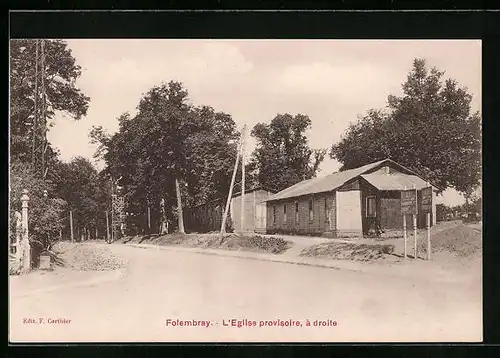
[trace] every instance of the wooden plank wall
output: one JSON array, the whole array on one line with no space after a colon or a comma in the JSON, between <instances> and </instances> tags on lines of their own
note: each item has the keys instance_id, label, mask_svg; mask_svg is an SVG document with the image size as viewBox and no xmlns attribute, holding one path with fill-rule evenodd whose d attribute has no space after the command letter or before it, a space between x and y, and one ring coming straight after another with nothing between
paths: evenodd
<instances>
[{"instance_id":1,"label":"wooden plank wall","mask_svg":"<svg viewBox=\"0 0 500 358\"><path fill-rule=\"evenodd\" d=\"M330 231L330 219L334 221L332 227L335 227L335 196L333 192L323 193L308 196L304 196L297 198L292 198L268 203L267 212L267 231L270 233L311 234L315 233L320 234ZM311 198L313 202L313 221L309 217L309 201ZM296 203L298 203L298 223L296 219ZM276 211L276 220L273 222L273 207ZM331 213L329 216L325 206L325 199L327 202L327 206ZM285 206L286 208L286 218L285 215Z\"/></svg>"}]
</instances>

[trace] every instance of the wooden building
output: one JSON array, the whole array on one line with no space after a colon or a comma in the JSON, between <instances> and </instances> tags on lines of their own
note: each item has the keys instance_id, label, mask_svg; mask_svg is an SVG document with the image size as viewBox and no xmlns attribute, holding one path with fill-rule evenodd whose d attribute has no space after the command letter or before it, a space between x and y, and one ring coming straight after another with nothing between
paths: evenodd
<instances>
[{"instance_id":1,"label":"wooden building","mask_svg":"<svg viewBox=\"0 0 500 358\"><path fill-rule=\"evenodd\" d=\"M230 205L230 212L234 231L241 232L250 232L265 233L267 226L267 213L266 200L270 198L274 193L261 187L257 187L245 192L244 201L244 218L243 229L241 223L241 206L242 198L241 193L234 194Z\"/></svg>"},{"instance_id":2,"label":"wooden building","mask_svg":"<svg viewBox=\"0 0 500 358\"><path fill-rule=\"evenodd\" d=\"M269 199L274 193L262 187L255 187L245 192L244 201L244 228L241 227L241 204L242 198L241 193L234 193L231 200L226 231L245 232L252 232L265 233L267 226L267 209L265 200ZM218 200L193 207L185 210L185 224L187 232L211 232L220 230L226 202L222 200Z\"/></svg>"},{"instance_id":3,"label":"wooden building","mask_svg":"<svg viewBox=\"0 0 500 358\"><path fill-rule=\"evenodd\" d=\"M184 224L186 232L195 232L202 233L220 231L224 209L224 204L222 200L218 200L187 208L184 211ZM231 232L232 230L231 220L229 219L226 226L226 231Z\"/></svg>"},{"instance_id":4,"label":"wooden building","mask_svg":"<svg viewBox=\"0 0 500 358\"><path fill-rule=\"evenodd\" d=\"M414 188L418 190L429 186L425 179L390 159L386 159L357 168L336 173L323 177L315 178L298 183L270 197L267 201L267 233L315 234L337 237L362 236L376 231L377 227L385 231L394 230L401 230L403 226L403 217L401 213L401 190ZM435 200L437 188L433 186L433 202L431 218L431 226L436 220ZM418 213L417 227L426 227L426 214ZM412 229L412 218L407 217L407 228Z\"/></svg>"}]
</instances>

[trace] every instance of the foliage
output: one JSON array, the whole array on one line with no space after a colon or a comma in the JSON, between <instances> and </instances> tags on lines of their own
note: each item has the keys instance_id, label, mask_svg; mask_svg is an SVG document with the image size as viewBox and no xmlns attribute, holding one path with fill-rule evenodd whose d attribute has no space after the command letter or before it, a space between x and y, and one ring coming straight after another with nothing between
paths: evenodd
<instances>
[{"instance_id":1,"label":"foliage","mask_svg":"<svg viewBox=\"0 0 500 358\"><path fill-rule=\"evenodd\" d=\"M35 85L41 86L42 70L41 72L42 54L38 53L39 73L35 72L37 57L36 45L39 40L25 39L18 39L10 41L10 161L11 211L20 210L20 199L23 188L29 190L29 220L30 240L38 242L47 247L59 234L59 230L63 228L67 211L67 202L58 193L61 182L57 168L62 166L57 157L59 153L48 143L46 158L50 167L47 179L43 179L35 175L28 163L31 163L32 143L32 129L34 122L36 92ZM53 124L51 121L57 112L63 112L77 120L86 114L89 103L89 97L85 96L74 82L81 76L81 67L77 64L65 41L58 40L44 40L44 54L43 58L45 73L44 80L46 100L46 117L49 129Z\"/></svg>"},{"instance_id":2,"label":"foliage","mask_svg":"<svg viewBox=\"0 0 500 358\"><path fill-rule=\"evenodd\" d=\"M446 220L453 212L452 208L444 204L440 203L438 204L436 204L436 219L438 222Z\"/></svg>"},{"instance_id":3,"label":"foliage","mask_svg":"<svg viewBox=\"0 0 500 358\"><path fill-rule=\"evenodd\" d=\"M10 173L10 203L11 213L15 211L21 212L21 196L24 189L28 190L29 201L28 203L29 207L28 224L30 236L30 240L36 240L41 242L45 248L57 237L59 229L63 227L62 219L66 206L66 202L58 198L51 198L49 194L53 192L53 185L34 175L30 167L26 164L16 161L11 162Z\"/></svg>"},{"instance_id":4,"label":"foliage","mask_svg":"<svg viewBox=\"0 0 500 358\"><path fill-rule=\"evenodd\" d=\"M10 152L11 158L15 158L25 162L31 160L31 129L33 122L35 91L35 80L36 40L28 39L18 39L10 41L10 133L11 143ZM65 41L59 40L44 40L45 50L45 82L47 107L46 112L48 124L54 116L56 111L62 111L74 118L79 119L86 114L90 99L82 93L80 89L76 87L75 80L81 76L81 67L76 62ZM56 160L57 152L49 145L48 156L51 160Z\"/></svg>"},{"instance_id":5,"label":"foliage","mask_svg":"<svg viewBox=\"0 0 500 358\"><path fill-rule=\"evenodd\" d=\"M312 150L309 146L305 133L311 126L311 121L308 116L300 114L293 116L289 114L279 114L268 124L260 123L254 126L251 133L257 140L257 147L252 154L249 166L249 171L252 181L261 185L278 191L282 190L303 180L309 179L315 176L326 153L326 150Z\"/></svg>"},{"instance_id":6,"label":"foliage","mask_svg":"<svg viewBox=\"0 0 500 358\"><path fill-rule=\"evenodd\" d=\"M424 176L441 189L452 187L466 195L470 195L480 181L481 154L481 118L479 113L470 113L470 105L472 97L465 88L460 88L455 80L449 79L443 83L442 79L443 73L434 68L429 71L424 59L415 59L412 70L403 85L403 96L399 97L392 95L388 98L388 111L369 110L366 115L350 126L339 142L332 146L330 156L342 163L342 170L356 167L388 157Z\"/></svg>"},{"instance_id":7,"label":"foliage","mask_svg":"<svg viewBox=\"0 0 500 358\"><path fill-rule=\"evenodd\" d=\"M160 202L165 197L165 208L168 220L172 221L176 220L176 207L175 178L181 182L181 193L184 207L220 198L227 194L236 150L234 141L238 138L234 122L230 116L206 106L196 107L188 103L188 93L181 83L171 82L154 87L143 96L137 108L139 112L134 116L123 114L119 119L119 131L111 136L100 127L94 127L90 134L92 142L100 144L95 156L103 158L107 165L103 172L115 180L123 187L126 194L127 210L130 214L129 225L145 229L147 206L151 206L152 223L158 222Z\"/></svg>"},{"instance_id":8,"label":"foliage","mask_svg":"<svg viewBox=\"0 0 500 358\"><path fill-rule=\"evenodd\" d=\"M193 132L185 142L187 175L185 176L188 192L186 203L190 206L197 203L202 203L223 198L227 196L237 150L235 143L239 136L235 124L230 115L220 112L215 112L213 108L206 106L192 108L192 114L197 123L197 130Z\"/></svg>"},{"instance_id":9,"label":"foliage","mask_svg":"<svg viewBox=\"0 0 500 358\"><path fill-rule=\"evenodd\" d=\"M105 229L105 217L104 212L109 209L111 201L111 192L110 183L99 173L88 159L81 157L77 157L67 163L60 162L54 169L59 179L54 186L54 195L64 199L68 204L68 210L72 210L73 220L75 228L83 229L85 227L92 228L97 227L101 228L102 233Z\"/></svg>"}]
</instances>

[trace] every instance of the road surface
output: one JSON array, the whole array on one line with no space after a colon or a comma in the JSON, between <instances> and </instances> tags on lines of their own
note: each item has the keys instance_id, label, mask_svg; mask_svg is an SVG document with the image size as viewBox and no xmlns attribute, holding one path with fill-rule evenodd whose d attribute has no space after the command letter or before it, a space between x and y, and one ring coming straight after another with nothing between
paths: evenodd
<instances>
[{"instance_id":1,"label":"road surface","mask_svg":"<svg viewBox=\"0 0 500 358\"><path fill-rule=\"evenodd\" d=\"M144 249L117 244L107 246L130 262L125 276L113 281L59 289L55 291L19 297L12 293L10 303L10 340L14 342L28 341L47 342L234 342L291 341L310 342L401 342L478 341L482 340L482 315L480 279L475 283L450 284L322 268L164 250ZM165 325L168 320L197 321L197 326ZM316 320L325 321L325 326L313 326Z\"/></svg>"}]
</instances>

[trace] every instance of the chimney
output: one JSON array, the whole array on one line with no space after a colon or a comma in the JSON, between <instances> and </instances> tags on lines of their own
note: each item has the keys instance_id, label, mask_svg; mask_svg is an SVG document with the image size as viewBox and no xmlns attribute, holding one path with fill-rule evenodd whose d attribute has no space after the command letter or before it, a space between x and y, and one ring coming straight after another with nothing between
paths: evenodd
<instances>
[{"instance_id":1,"label":"chimney","mask_svg":"<svg viewBox=\"0 0 500 358\"><path fill-rule=\"evenodd\" d=\"M382 169L382 173L386 175L389 175L390 173L390 168L388 166L384 166Z\"/></svg>"}]
</instances>

